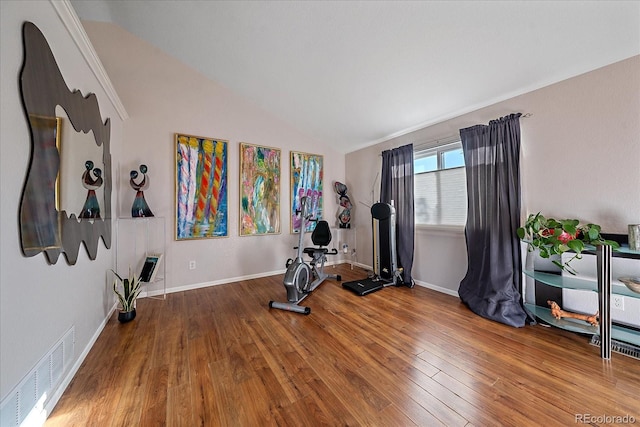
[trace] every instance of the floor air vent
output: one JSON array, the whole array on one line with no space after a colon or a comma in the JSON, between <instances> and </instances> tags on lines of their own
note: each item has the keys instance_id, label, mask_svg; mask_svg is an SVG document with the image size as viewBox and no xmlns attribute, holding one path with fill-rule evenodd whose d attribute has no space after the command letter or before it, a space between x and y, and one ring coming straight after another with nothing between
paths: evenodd
<instances>
[{"instance_id":1,"label":"floor air vent","mask_svg":"<svg viewBox=\"0 0 640 427\"><path fill-rule=\"evenodd\" d=\"M640 360L640 347L630 344L612 340L611 343L611 350L618 353ZM599 347L601 344L600 335L593 335L590 344Z\"/></svg>"},{"instance_id":2,"label":"floor air vent","mask_svg":"<svg viewBox=\"0 0 640 427\"><path fill-rule=\"evenodd\" d=\"M73 326L65 334L47 353L25 377L3 400L0 404L0 427L15 427L25 425L41 425L44 421L42 417L44 405L59 385L74 358L75 336L75 330Z\"/></svg>"}]
</instances>

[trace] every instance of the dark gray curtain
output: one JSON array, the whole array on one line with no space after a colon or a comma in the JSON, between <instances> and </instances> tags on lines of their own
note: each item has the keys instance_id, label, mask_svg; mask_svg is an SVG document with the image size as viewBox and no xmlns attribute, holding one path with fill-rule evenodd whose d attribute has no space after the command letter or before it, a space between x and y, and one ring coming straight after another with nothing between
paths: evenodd
<instances>
[{"instance_id":1,"label":"dark gray curtain","mask_svg":"<svg viewBox=\"0 0 640 427\"><path fill-rule=\"evenodd\" d=\"M391 204L392 199L396 212L396 244L398 265L403 268L402 279L404 285L413 287L413 280L411 275L414 253L414 230L415 226L414 209L414 184L413 145L409 144L392 150L386 150L382 152L382 166L380 202Z\"/></svg>"},{"instance_id":2,"label":"dark gray curtain","mask_svg":"<svg viewBox=\"0 0 640 427\"><path fill-rule=\"evenodd\" d=\"M491 121L488 126L478 125L460 130L467 180L468 214L465 232L468 256L468 270L459 287L460 298L472 311L481 316L516 327L524 326L527 316L521 304L521 261L520 242L516 233L520 219L520 177L519 168L520 146L520 113Z\"/></svg>"}]
</instances>

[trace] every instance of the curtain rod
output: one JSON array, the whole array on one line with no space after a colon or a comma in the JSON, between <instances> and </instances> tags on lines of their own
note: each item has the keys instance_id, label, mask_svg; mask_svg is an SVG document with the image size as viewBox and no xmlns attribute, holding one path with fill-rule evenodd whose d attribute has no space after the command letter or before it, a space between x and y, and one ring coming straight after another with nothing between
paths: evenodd
<instances>
[{"instance_id":1,"label":"curtain rod","mask_svg":"<svg viewBox=\"0 0 640 427\"><path fill-rule=\"evenodd\" d=\"M441 138L434 140L426 141L414 144L414 151L423 147L428 148L445 145L459 141L460 137L457 135L452 135L447 137Z\"/></svg>"},{"instance_id":2,"label":"curtain rod","mask_svg":"<svg viewBox=\"0 0 640 427\"><path fill-rule=\"evenodd\" d=\"M414 150L418 149L422 147L428 147L426 148L434 147L451 143L458 141L460 139L459 135L455 134L457 135L452 135L447 137L441 138L434 140L426 141L418 143L414 143ZM522 114L519 118L528 118L533 116L533 113L528 112ZM393 148L398 148L397 146ZM378 155L381 156L381 154Z\"/></svg>"}]
</instances>

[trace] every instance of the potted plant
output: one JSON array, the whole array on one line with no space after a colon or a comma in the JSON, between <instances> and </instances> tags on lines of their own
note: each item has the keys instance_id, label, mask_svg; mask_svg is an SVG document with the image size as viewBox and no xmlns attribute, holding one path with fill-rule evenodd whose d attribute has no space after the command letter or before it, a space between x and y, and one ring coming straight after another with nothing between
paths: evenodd
<instances>
[{"instance_id":1,"label":"potted plant","mask_svg":"<svg viewBox=\"0 0 640 427\"><path fill-rule=\"evenodd\" d=\"M129 322L134 319L136 315L135 302L141 290L141 281L135 274L129 273L130 277L124 279L118 275L115 271L112 270L118 280L114 280L113 289L118 298L120 307L119 308L118 320L123 323ZM122 292L118 291L121 283Z\"/></svg>"},{"instance_id":2,"label":"potted plant","mask_svg":"<svg viewBox=\"0 0 640 427\"><path fill-rule=\"evenodd\" d=\"M538 250L541 258L549 258L554 255L558 255L559 260L552 260L553 263L563 270L575 275L577 271L570 266L570 262L576 259L580 259L582 251L585 250L585 245L609 245L614 249L619 248L619 244L614 241L605 239L600 235L601 227L596 224L581 225L577 219L565 219L559 220L552 218L547 218L540 213L529 215L524 225L517 229L518 238L527 242L529 251ZM560 255L571 250L576 254L568 260L562 263Z\"/></svg>"}]
</instances>

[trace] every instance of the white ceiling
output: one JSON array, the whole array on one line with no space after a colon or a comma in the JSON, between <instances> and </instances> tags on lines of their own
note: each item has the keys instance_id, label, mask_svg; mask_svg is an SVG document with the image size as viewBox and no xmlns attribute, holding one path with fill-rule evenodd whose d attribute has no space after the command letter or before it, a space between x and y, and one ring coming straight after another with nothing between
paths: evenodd
<instances>
[{"instance_id":1,"label":"white ceiling","mask_svg":"<svg viewBox=\"0 0 640 427\"><path fill-rule=\"evenodd\" d=\"M422 2L386 1L93 1L71 0L72 5L81 19L114 22L323 143L331 144L340 152L348 152L494 103L609 64L640 53L640 1L426 1Z\"/></svg>"}]
</instances>

